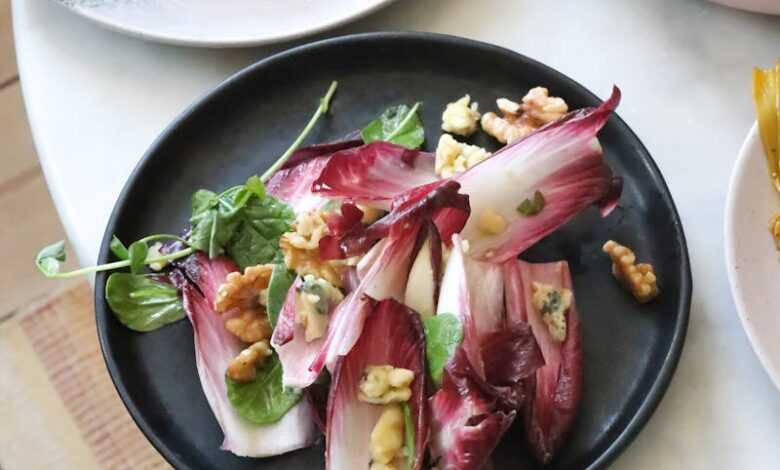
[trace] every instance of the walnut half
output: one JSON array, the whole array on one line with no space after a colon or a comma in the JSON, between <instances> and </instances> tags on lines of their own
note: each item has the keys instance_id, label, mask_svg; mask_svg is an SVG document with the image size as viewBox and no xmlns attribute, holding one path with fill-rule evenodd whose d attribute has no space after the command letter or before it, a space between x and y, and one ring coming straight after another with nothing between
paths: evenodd
<instances>
[{"instance_id":1,"label":"walnut half","mask_svg":"<svg viewBox=\"0 0 780 470\"><path fill-rule=\"evenodd\" d=\"M657 279L652 265L645 263L636 264L636 257L633 251L627 247L619 244L615 241L609 240L603 245L603 251L609 255L612 261L612 270L614 277L620 281L632 294L640 303L645 303L651 301L659 294L659 290L657 286Z\"/></svg>"},{"instance_id":2,"label":"walnut half","mask_svg":"<svg viewBox=\"0 0 780 470\"><path fill-rule=\"evenodd\" d=\"M552 122L560 118L568 112L568 106L562 98L550 96L546 87L534 87L522 99L520 104L506 98L497 98L496 103L503 116L490 112L486 113L482 116L481 124L484 131L502 143L509 144L526 136L545 124Z\"/></svg>"},{"instance_id":3,"label":"walnut half","mask_svg":"<svg viewBox=\"0 0 780 470\"><path fill-rule=\"evenodd\" d=\"M228 274L224 282L218 289L214 307L218 313L223 313L237 309L238 313L229 317L225 322L225 328L244 342L253 343L270 338L272 330L268 320L265 307L267 290L273 268L271 264L246 267L243 273L235 272Z\"/></svg>"}]
</instances>

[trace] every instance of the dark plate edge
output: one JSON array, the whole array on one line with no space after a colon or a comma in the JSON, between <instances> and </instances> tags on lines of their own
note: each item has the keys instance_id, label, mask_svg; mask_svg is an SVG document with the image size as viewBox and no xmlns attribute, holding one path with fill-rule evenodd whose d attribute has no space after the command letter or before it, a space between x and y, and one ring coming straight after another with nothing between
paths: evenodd
<instances>
[{"instance_id":1,"label":"dark plate edge","mask_svg":"<svg viewBox=\"0 0 780 470\"><path fill-rule=\"evenodd\" d=\"M317 41L292 48L273 55L247 66L231 75L215 87L202 95L180 113L160 134L152 143L132 171L120 193L110 215L99 252L98 264L109 262L109 246L119 213L123 208L131 189L157 149L177 127L191 117L197 109L228 88L251 75L256 69L265 67L307 50L354 41L368 41L380 39L419 39L476 47L504 55L518 56L541 68L547 69L575 87L581 88L594 99L599 100L598 96L571 78L555 69L522 54L503 47L479 41L446 34L416 32L374 32L348 35ZM681 264L683 284L681 288L682 304L675 327L674 336L660 372L637 411L624 430L588 468L605 468L630 444L643 428L663 398L679 362L688 328L692 293L692 279L688 248L679 214L667 184L656 163L634 131L615 112L614 117L621 127L625 128L649 157L650 169L665 191L663 195L675 215L675 227L682 250ZM129 399L127 388L117 377L118 367L111 354L111 347L105 335L105 320L109 314L103 291L107 274L103 271L95 276L94 301L98 339L111 379L126 409L146 437L167 461L175 468L186 468L179 455L171 450L155 434L151 425L145 421L134 402Z\"/></svg>"}]
</instances>

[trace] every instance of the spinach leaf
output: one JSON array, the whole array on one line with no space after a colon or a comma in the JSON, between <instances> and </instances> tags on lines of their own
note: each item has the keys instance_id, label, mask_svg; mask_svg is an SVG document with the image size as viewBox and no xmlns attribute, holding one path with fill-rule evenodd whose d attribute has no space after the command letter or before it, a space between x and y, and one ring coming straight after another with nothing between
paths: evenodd
<instances>
[{"instance_id":1,"label":"spinach leaf","mask_svg":"<svg viewBox=\"0 0 780 470\"><path fill-rule=\"evenodd\" d=\"M417 112L420 105L419 102L410 108L406 105L400 105L389 108L376 119L368 124L361 132L361 137L366 144L375 141L388 141L411 149L415 149L420 147L424 141L424 128Z\"/></svg>"},{"instance_id":2,"label":"spinach leaf","mask_svg":"<svg viewBox=\"0 0 780 470\"><path fill-rule=\"evenodd\" d=\"M401 403L404 419L405 442L403 452L406 458L407 466L407 470L414 470L416 458L415 425L408 402Z\"/></svg>"},{"instance_id":3,"label":"spinach leaf","mask_svg":"<svg viewBox=\"0 0 780 470\"><path fill-rule=\"evenodd\" d=\"M157 281L145 276L128 273L117 272L110 275L106 283L105 292L106 299L111 309L119 321L130 329L141 332L151 331L183 318L185 314L182 302L175 287L169 284Z\"/></svg>"},{"instance_id":4,"label":"spinach leaf","mask_svg":"<svg viewBox=\"0 0 780 470\"><path fill-rule=\"evenodd\" d=\"M36 265L41 272L48 277L54 276L58 274L60 266L60 263L66 261L65 244L64 240L61 240L43 248L36 257Z\"/></svg>"},{"instance_id":5,"label":"spinach leaf","mask_svg":"<svg viewBox=\"0 0 780 470\"><path fill-rule=\"evenodd\" d=\"M267 314L272 327L276 326L279 314L285 301L289 290L295 279L296 275L294 271L289 271L284 263L280 263L274 265L268 288L267 305Z\"/></svg>"},{"instance_id":6,"label":"spinach leaf","mask_svg":"<svg viewBox=\"0 0 780 470\"><path fill-rule=\"evenodd\" d=\"M426 341L426 357L430 374L436 386L440 386L444 367L449 360L453 355L463 338L463 333L462 326L459 320L455 315L447 313L443 313L423 319L423 324Z\"/></svg>"},{"instance_id":7,"label":"spinach leaf","mask_svg":"<svg viewBox=\"0 0 780 470\"><path fill-rule=\"evenodd\" d=\"M121 260L126 260L130 258L128 250L122 242L118 238L116 235L113 235L112 240L110 243L110 250L115 256Z\"/></svg>"},{"instance_id":8,"label":"spinach leaf","mask_svg":"<svg viewBox=\"0 0 780 470\"><path fill-rule=\"evenodd\" d=\"M273 424L283 417L285 413L299 401L302 395L302 390L282 387L282 367L278 357L274 354L268 358L261 368L257 371L257 375L253 381L244 383L237 382L226 376L227 393L228 399L239 415L253 423L261 425Z\"/></svg>"},{"instance_id":9,"label":"spinach leaf","mask_svg":"<svg viewBox=\"0 0 780 470\"><path fill-rule=\"evenodd\" d=\"M227 253L241 268L266 263L277 263L283 261L283 254L279 246L279 239L282 234L290 230L291 224L294 219L294 213L290 207L270 195L266 195L262 200L254 196L233 218L237 223L233 231L233 235L225 246Z\"/></svg>"},{"instance_id":10,"label":"spinach leaf","mask_svg":"<svg viewBox=\"0 0 780 470\"><path fill-rule=\"evenodd\" d=\"M142 240L140 240L131 244L128 250L128 255L130 262L130 269L132 274L140 274L145 264L149 248L146 242Z\"/></svg>"},{"instance_id":11,"label":"spinach leaf","mask_svg":"<svg viewBox=\"0 0 780 470\"><path fill-rule=\"evenodd\" d=\"M265 189L258 176L253 176L243 185L233 187L218 195L210 191L200 190L193 195L192 204L192 228L188 244L194 248L206 252L212 258L226 253L242 268L258 264L281 261L282 253L278 246L279 237L290 228L294 213L286 204L265 193Z\"/></svg>"}]
</instances>

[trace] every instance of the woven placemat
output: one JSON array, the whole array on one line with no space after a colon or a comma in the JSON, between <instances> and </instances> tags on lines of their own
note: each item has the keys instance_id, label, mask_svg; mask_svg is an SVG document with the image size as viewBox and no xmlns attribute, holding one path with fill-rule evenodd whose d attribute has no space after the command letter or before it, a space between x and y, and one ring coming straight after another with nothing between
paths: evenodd
<instances>
[{"instance_id":1,"label":"woven placemat","mask_svg":"<svg viewBox=\"0 0 780 470\"><path fill-rule=\"evenodd\" d=\"M10 314L0 322L0 464L1 470L56 469L159 469L169 467L138 429L122 404L109 378L97 341L91 287L85 281L26 310Z\"/></svg>"}]
</instances>

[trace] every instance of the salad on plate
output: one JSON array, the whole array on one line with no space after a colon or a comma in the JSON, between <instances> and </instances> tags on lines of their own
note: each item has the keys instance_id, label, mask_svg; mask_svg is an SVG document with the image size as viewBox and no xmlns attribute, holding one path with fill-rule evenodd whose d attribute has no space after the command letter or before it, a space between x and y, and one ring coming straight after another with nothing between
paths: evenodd
<instances>
[{"instance_id":1,"label":"salad on plate","mask_svg":"<svg viewBox=\"0 0 780 470\"><path fill-rule=\"evenodd\" d=\"M619 200L623 181L607 166L597 135L621 100L618 87L599 107L570 111L566 102L542 87L531 88L520 101L498 97L495 112L481 113L469 95L451 101L442 112L442 132L434 153L421 150L426 137L418 111L422 103L391 106L363 128L337 140L301 147L308 133L327 112L337 86L334 81L295 143L262 175L249 175L245 182L218 192L201 188L193 193L190 225L180 234L153 234L126 245L116 236L109 247L117 261L64 273L58 270L66 255L63 241L42 249L35 262L47 277L60 278L111 270L104 295L117 320L132 330L146 333L187 317L193 328L197 370L205 396L224 435L222 448L239 456L266 457L310 446L324 436L328 469L483 469L506 431L515 423L525 429L525 447L540 463L548 463L565 444L578 413L583 384L582 322L587 322L587 312L579 312L567 262L528 263L517 256L592 205L606 218ZM640 302L652 301L660 292L652 265L638 262L630 247L605 239L604 251L612 261L613 276ZM465 141L476 132L485 132L504 146L494 153Z\"/></svg>"}]
</instances>

